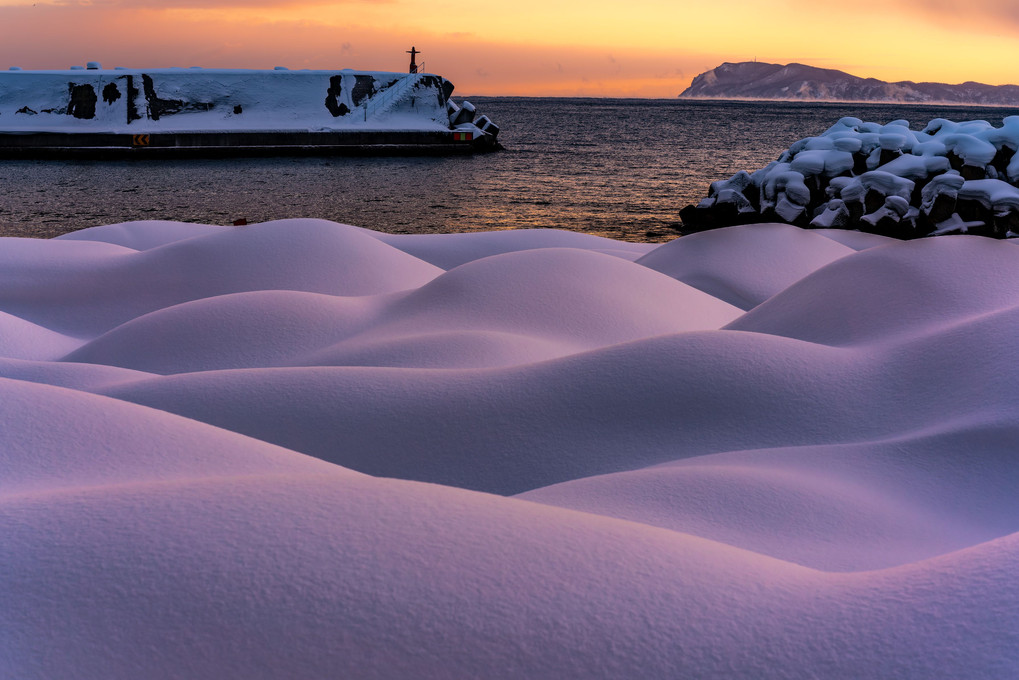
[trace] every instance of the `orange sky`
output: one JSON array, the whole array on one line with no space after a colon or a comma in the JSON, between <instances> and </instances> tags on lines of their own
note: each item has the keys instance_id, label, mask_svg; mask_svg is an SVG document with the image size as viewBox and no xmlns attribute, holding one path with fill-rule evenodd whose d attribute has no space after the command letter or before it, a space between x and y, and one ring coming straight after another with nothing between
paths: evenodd
<instances>
[{"instance_id":1,"label":"orange sky","mask_svg":"<svg viewBox=\"0 0 1019 680\"><path fill-rule=\"evenodd\" d=\"M0 67L57 68L98 60L108 67L192 66L265 68L279 65L297 68L405 70L407 49L413 44L422 51L426 69L444 75L457 85L457 94L674 97L687 86L694 75L726 61L801 62L889 80L977 81L997 84L1019 81L1013 60L1019 52L1019 4L1012 0L856 0L841 7L809 0L752 1L586 0L516 0L504 3L475 0L208 0L0 0Z\"/></svg>"}]
</instances>

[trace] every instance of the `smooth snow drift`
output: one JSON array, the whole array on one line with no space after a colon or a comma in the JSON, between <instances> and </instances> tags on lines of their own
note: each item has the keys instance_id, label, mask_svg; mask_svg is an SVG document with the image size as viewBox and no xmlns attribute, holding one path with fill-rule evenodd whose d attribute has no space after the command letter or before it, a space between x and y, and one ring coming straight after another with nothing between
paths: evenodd
<instances>
[{"instance_id":1,"label":"smooth snow drift","mask_svg":"<svg viewBox=\"0 0 1019 680\"><path fill-rule=\"evenodd\" d=\"M467 678L930 678L1005 678L1019 675L1019 459L1019 370L1012 354L1019 322L1019 247L971 235L912 241L776 224L714 230L659 246L629 244L554 230L401 237L318 220L289 220L236 228L149 222L97 227L48 241L0 238L0 449L4 473L0 478L0 676L15 678Z\"/></svg>"}]
</instances>

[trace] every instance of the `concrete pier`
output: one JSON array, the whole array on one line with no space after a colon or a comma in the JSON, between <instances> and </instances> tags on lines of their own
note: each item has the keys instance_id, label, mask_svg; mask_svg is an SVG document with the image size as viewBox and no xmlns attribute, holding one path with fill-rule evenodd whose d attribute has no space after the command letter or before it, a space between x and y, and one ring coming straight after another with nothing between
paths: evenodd
<instances>
[{"instance_id":1,"label":"concrete pier","mask_svg":"<svg viewBox=\"0 0 1019 680\"><path fill-rule=\"evenodd\" d=\"M452 131L365 131L308 132L253 131L249 132L202 132L129 135L108 133L20 132L0 132L0 158L44 159L49 158L84 158L107 159L267 156L278 155L301 156L441 155L489 151L497 148L493 140L487 136L479 139Z\"/></svg>"}]
</instances>

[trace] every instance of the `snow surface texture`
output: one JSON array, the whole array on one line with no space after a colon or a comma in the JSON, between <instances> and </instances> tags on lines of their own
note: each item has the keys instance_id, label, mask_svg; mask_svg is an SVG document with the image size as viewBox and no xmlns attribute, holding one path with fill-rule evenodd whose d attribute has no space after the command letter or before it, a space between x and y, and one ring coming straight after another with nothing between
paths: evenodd
<instances>
[{"instance_id":1,"label":"snow surface texture","mask_svg":"<svg viewBox=\"0 0 1019 680\"><path fill-rule=\"evenodd\" d=\"M846 117L821 135L797 141L776 161L752 174L744 171L712 184L708 196L697 206L688 206L680 212L686 232L744 223L779 221L806 227L855 229L900 238L963 233L1004 238L1019 234L1019 116L1009 116L999 128L985 121L954 122L935 118L921 131L913 131L904 119L883 125Z\"/></svg>"},{"instance_id":2,"label":"snow surface texture","mask_svg":"<svg viewBox=\"0 0 1019 680\"><path fill-rule=\"evenodd\" d=\"M0 457L0 676L14 678L932 678L1013 678L1019 675L1019 460L1019 374L1013 351L1019 317L1019 247L969 235L902 243L872 235L767 224L708 231L655 247L550 230L400 237L317 220L290 220L235 228L148 222L98 227L48 241L0 239Z\"/></svg>"}]
</instances>

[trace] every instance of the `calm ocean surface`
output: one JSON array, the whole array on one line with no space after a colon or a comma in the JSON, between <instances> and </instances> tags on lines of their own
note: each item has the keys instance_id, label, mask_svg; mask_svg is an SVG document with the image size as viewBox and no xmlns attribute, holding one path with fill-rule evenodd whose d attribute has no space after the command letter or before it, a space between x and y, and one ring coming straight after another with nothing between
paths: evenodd
<instances>
[{"instance_id":1,"label":"calm ocean surface","mask_svg":"<svg viewBox=\"0 0 1019 680\"><path fill-rule=\"evenodd\" d=\"M502 127L503 152L469 157L437 158L301 158L114 162L0 161L0 235L49 237L89 226L141 219L165 219L226 225L241 217L253 222L292 217L318 217L389 232L426 233L517 228L561 228L634 241L662 241L676 236L679 209L704 197L709 183L743 169L752 171L775 159L792 141L823 132L844 115L882 123L905 117L918 130L936 116L957 120L982 119L1000 127L1002 118L1019 110L998 108L897 105L474 97L470 100Z\"/></svg>"}]
</instances>

